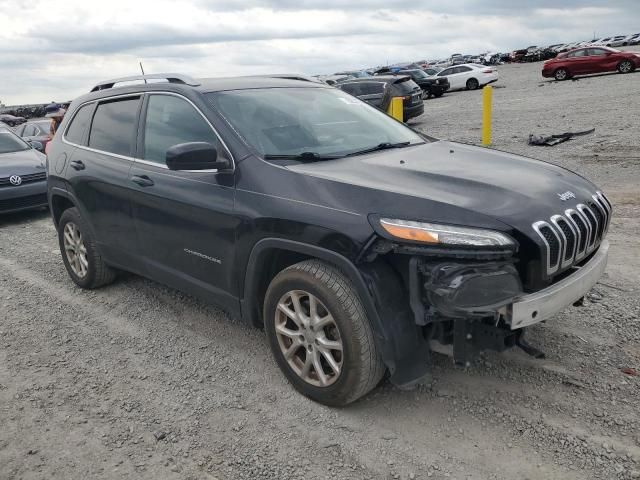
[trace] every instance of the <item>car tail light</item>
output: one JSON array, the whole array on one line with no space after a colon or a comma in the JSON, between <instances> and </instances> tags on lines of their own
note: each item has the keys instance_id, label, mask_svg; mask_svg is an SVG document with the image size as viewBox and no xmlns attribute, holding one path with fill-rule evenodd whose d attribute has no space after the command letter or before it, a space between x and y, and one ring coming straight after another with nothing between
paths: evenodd
<instances>
[{"instance_id":1,"label":"car tail light","mask_svg":"<svg viewBox=\"0 0 640 480\"><path fill-rule=\"evenodd\" d=\"M45 144L44 152L48 157L48 153L50 145L51 142L49 141L48 140Z\"/></svg>"}]
</instances>

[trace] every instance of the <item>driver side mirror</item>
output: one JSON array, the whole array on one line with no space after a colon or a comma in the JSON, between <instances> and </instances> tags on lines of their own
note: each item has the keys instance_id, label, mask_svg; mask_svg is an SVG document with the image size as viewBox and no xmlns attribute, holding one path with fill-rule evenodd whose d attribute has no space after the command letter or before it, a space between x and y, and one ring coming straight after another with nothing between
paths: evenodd
<instances>
[{"instance_id":1,"label":"driver side mirror","mask_svg":"<svg viewBox=\"0 0 640 480\"><path fill-rule=\"evenodd\" d=\"M29 143L32 148L42 153L44 153L44 147L42 143L38 141L34 140L31 140L26 143Z\"/></svg>"},{"instance_id":2,"label":"driver side mirror","mask_svg":"<svg viewBox=\"0 0 640 480\"><path fill-rule=\"evenodd\" d=\"M225 158L218 158L218 154L216 149L212 144L205 142L190 142L188 143L178 144L171 147L167 150L166 157L166 164L170 170L213 170L211 169L223 170L231 168L231 162Z\"/></svg>"}]
</instances>

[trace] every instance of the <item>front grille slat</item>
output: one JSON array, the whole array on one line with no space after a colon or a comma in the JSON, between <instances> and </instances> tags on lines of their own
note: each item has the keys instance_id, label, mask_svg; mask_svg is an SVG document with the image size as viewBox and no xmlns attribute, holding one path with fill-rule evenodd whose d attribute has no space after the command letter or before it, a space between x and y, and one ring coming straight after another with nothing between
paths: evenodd
<instances>
[{"instance_id":1,"label":"front grille slat","mask_svg":"<svg viewBox=\"0 0 640 480\"><path fill-rule=\"evenodd\" d=\"M608 200L601 192L596 192L591 201L566 210L563 214L557 214L550 217L548 221L542 220L535 222L532 226L544 243L544 250L543 254L546 265L546 272L547 276L551 275L577 263L597 248L606 235L612 214L612 207Z\"/></svg>"},{"instance_id":2,"label":"front grille slat","mask_svg":"<svg viewBox=\"0 0 640 480\"><path fill-rule=\"evenodd\" d=\"M21 184L29 183L39 181L46 180L46 172L39 172L34 174L20 175L21 180L22 180ZM0 177L0 187L9 186L13 187L14 186L10 181L10 176L6 177Z\"/></svg>"}]
</instances>

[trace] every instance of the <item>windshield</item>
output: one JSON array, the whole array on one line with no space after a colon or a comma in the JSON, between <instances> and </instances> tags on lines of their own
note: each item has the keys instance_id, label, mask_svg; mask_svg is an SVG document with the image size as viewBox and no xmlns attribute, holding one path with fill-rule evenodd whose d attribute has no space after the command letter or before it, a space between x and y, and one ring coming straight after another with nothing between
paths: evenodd
<instances>
[{"instance_id":1,"label":"windshield","mask_svg":"<svg viewBox=\"0 0 640 480\"><path fill-rule=\"evenodd\" d=\"M0 129L0 154L8 153L27 150L31 148L28 144L14 134L10 132Z\"/></svg>"},{"instance_id":2,"label":"windshield","mask_svg":"<svg viewBox=\"0 0 640 480\"><path fill-rule=\"evenodd\" d=\"M320 156L338 156L347 155L374 147L382 143L397 144L401 143L412 144L424 143L424 139L414 132L377 109L340 90L331 88L268 88L210 93L206 95L213 105L243 138L263 156L289 156L312 152Z\"/></svg>"}]
</instances>

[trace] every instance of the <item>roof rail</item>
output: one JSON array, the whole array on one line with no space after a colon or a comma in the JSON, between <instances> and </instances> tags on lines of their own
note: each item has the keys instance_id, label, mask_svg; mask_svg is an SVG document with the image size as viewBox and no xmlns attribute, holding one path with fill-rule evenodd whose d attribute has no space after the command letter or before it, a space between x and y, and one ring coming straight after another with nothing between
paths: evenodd
<instances>
[{"instance_id":1,"label":"roof rail","mask_svg":"<svg viewBox=\"0 0 640 480\"><path fill-rule=\"evenodd\" d=\"M170 83L182 84L192 86L198 86L201 84L189 76L180 74L168 73L166 74L158 74L138 75L114 79L101 82L92 88L90 92L93 92L113 88L116 83L119 83L140 80L162 79L166 80Z\"/></svg>"}]
</instances>

